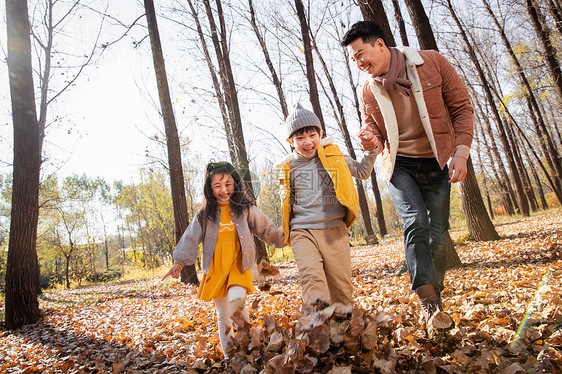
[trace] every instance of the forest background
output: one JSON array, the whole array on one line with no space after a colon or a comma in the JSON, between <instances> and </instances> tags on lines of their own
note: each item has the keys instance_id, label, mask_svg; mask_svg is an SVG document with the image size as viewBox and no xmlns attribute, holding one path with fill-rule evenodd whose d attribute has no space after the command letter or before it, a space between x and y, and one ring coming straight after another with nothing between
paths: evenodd
<instances>
[{"instance_id":1,"label":"forest background","mask_svg":"<svg viewBox=\"0 0 562 374\"><path fill-rule=\"evenodd\" d=\"M387 11L389 32L396 44L424 47L415 14L416 3L424 8L440 51L454 64L468 88L475 110L475 135L471 158L488 216L521 215L559 205L562 183L560 170L562 85L559 60L562 7L559 0L499 1L480 0L460 1L351 2L333 1L215 1L159 1L156 9L170 98L181 150L183 185L188 217L193 217L201 201L203 167L209 160L228 160L248 171L257 205L277 223L281 224L278 176L271 165L290 150L284 139L283 121L289 107L298 102L321 115L329 136L333 136L343 150L360 155L353 135L360 128L356 92L365 79L352 65L338 41L349 26L380 5ZM39 123L45 129L42 149L37 250L42 287L69 286L117 278L136 268L153 269L168 264L177 236L169 162L169 135L162 125L168 113L162 104L161 88L154 77L154 43L149 36L144 4L102 1L45 0L29 2L35 93ZM0 125L0 276L4 281L11 221L13 144L9 90L0 95L0 114L5 118ZM373 178L362 185L368 208L352 228L353 241L360 244L368 236L400 235L400 221L382 181L377 180L378 161ZM466 224L461 190L453 188L451 223L453 228ZM0 72L4 87L8 87L8 67L3 62ZM229 104L233 94L237 95L238 116Z\"/></svg>"}]
</instances>

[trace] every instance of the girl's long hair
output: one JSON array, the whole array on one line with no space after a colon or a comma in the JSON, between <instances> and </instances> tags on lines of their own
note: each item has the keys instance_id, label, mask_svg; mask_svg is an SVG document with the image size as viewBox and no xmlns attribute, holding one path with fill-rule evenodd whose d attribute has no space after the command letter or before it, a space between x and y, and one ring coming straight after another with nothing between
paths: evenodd
<instances>
[{"instance_id":1,"label":"girl's long hair","mask_svg":"<svg viewBox=\"0 0 562 374\"><path fill-rule=\"evenodd\" d=\"M229 202L231 210L237 215L241 214L245 210L253 204L247 197L242 188L241 179L239 174L231 164L227 162L215 162L207 164L205 172L204 195L204 201L201 206L200 211L202 215L202 218L207 218L215 222L218 215L218 202L212 191L211 180L214 175L231 175L234 181L234 190Z\"/></svg>"}]
</instances>

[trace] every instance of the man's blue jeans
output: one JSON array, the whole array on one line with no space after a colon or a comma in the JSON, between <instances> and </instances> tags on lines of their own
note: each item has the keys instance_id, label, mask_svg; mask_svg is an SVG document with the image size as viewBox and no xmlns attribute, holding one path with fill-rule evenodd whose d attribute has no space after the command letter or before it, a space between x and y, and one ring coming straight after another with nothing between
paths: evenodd
<instances>
[{"instance_id":1,"label":"man's blue jeans","mask_svg":"<svg viewBox=\"0 0 562 374\"><path fill-rule=\"evenodd\" d=\"M422 285L432 284L438 294L442 291L446 264L446 234L449 226L448 222L450 205L450 186L447 165L442 171L435 158L412 158L397 156L394 170L389 185L390 194L404 223L404 237L405 255L413 291Z\"/></svg>"}]
</instances>

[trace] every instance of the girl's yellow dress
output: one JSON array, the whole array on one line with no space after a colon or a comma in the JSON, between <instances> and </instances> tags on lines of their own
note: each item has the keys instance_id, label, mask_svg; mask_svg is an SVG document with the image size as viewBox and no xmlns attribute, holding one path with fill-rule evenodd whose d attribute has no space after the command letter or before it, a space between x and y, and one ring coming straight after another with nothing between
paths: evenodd
<instances>
[{"instance_id":1,"label":"girl's yellow dress","mask_svg":"<svg viewBox=\"0 0 562 374\"><path fill-rule=\"evenodd\" d=\"M218 298L226 297L229 287L233 285L238 285L247 288L247 293L252 293L254 290L250 271L240 272L242 260L242 253L240 248L240 244L236 228L230 214L230 204L218 205L221 211L219 231L213 257L208 273L204 274L199 289L197 297L203 300L208 301Z\"/></svg>"}]
</instances>

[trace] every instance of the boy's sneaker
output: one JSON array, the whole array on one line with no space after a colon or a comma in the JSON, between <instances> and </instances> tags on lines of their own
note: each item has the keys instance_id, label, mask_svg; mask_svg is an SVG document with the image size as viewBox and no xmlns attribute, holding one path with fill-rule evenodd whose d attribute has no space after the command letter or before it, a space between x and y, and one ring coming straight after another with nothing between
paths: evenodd
<instances>
[{"instance_id":1,"label":"boy's sneaker","mask_svg":"<svg viewBox=\"0 0 562 374\"><path fill-rule=\"evenodd\" d=\"M422 320L428 336L431 339L444 335L447 331L452 329L455 327L455 323L451 316L444 311L440 299L419 299L422 311Z\"/></svg>"}]
</instances>

